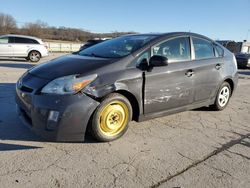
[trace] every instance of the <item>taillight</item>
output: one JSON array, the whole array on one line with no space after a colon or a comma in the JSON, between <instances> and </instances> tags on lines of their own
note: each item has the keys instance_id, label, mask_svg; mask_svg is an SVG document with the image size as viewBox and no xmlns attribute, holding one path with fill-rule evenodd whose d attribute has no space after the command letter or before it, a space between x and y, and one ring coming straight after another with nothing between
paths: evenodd
<instances>
[{"instance_id":1,"label":"taillight","mask_svg":"<svg viewBox=\"0 0 250 188\"><path fill-rule=\"evenodd\" d=\"M233 61L237 69L238 69L237 61L235 55L233 53Z\"/></svg>"}]
</instances>

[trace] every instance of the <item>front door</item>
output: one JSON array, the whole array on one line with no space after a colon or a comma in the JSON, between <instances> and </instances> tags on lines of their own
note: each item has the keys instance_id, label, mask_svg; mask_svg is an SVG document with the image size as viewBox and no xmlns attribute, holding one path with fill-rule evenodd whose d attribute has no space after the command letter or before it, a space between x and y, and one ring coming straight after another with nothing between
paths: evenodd
<instances>
[{"instance_id":1,"label":"front door","mask_svg":"<svg viewBox=\"0 0 250 188\"><path fill-rule=\"evenodd\" d=\"M145 72L144 111L145 114L147 114L174 109L188 105L193 102L194 90L194 83L192 71L193 65L191 61L190 38L185 36L171 39L160 43L152 47L151 51L151 55L159 55L166 56L170 63L166 66L158 67L154 67L151 72Z\"/></svg>"}]
</instances>

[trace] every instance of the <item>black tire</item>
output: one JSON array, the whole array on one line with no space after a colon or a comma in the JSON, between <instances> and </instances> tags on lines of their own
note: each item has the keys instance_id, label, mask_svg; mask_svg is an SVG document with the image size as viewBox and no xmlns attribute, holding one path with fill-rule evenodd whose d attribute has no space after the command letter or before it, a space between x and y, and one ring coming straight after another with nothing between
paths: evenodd
<instances>
[{"instance_id":1,"label":"black tire","mask_svg":"<svg viewBox=\"0 0 250 188\"><path fill-rule=\"evenodd\" d=\"M212 106L213 109L217 111L221 111L221 110L225 109L228 104L230 100L231 94L232 93L230 84L227 82L223 82L218 91L218 93L217 93L215 102ZM220 97L221 93L224 88L228 88L229 94L228 98L224 105L221 105L221 104L220 100L221 101Z\"/></svg>"},{"instance_id":2,"label":"black tire","mask_svg":"<svg viewBox=\"0 0 250 188\"><path fill-rule=\"evenodd\" d=\"M35 50L34 50L30 52L29 53L27 59L29 59L29 61L33 62L37 62L41 59L41 55L40 52L39 52Z\"/></svg>"},{"instance_id":3,"label":"black tire","mask_svg":"<svg viewBox=\"0 0 250 188\"><path fill-rule=\"evenodd\" d=\"M100 104L95 111L92 118L90 130L94 138L99 141L104 142L112 141L120 137L127 131L128 127L128 123L131 121L132 117L132 108L130 103L128 99L122 95L121 95L117 93L113 93L111 94L110 94L102 100ZM111 109L116 107L111 105L117 105L118 103L121 104L128 113L123 113L126 115L123 117L124 116L115 115L118 116L118 121L122 121L119 118L123 119L124 118L124 122L122 119L123 124L121 122L122 126L118 132L117 130L117 134L111 135L106 135L109 133L104 131L103 130L102 126L108 127L107 123L106 122L115 120L113 118L111 114L113 114L115 110L114 109L108 113L105 114L105 109ZM105 120L107 121L102 121L102 120L105 116ZM108 117L112 117L111 119L109 118L108 120ZM119 110L118 113L119 115Z\"/></svg>"}]
</instances>

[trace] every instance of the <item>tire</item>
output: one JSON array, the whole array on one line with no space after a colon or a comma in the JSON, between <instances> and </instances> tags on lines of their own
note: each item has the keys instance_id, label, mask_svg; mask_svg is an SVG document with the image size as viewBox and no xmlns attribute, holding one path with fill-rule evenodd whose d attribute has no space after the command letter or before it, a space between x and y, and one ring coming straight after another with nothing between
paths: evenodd
<instances>
[{"instance_id":1,"label":"tire","mask_svg":"<svg viewBox=\"0 0 250 188\"><path fill-rule=\"evenodd\" d=\"M27 58L32 62L37 62L41 59L41 55L40 52L34 50L30 52Z\"/></svg>"},{"instance_id":2,"label":"tire","mask_svg":"<svg viewBox=\"0 0 250 188\"><path fill-rule=\"evenodd\" d=\"M217 111L221 111L221 110L225 109L229 102L231 95L231 87L229 83L227 82L223 82L221 86L220 87L219 91L218 91L214 105L212 105L212 108Z\"/></svg>"},{"instance_id":3,"label":"tire","mask_svg":"<svg viewBox=\"0 0 250 188\"><path fill-rule=\"evenodd\" d=\"M100 104L95 111L91 122L91 132L94 138L99 141L104 142L112 141L120 137L127 131L128 127L128 123L131 121L132 117L132 108L130 103L128 99L124 97L124 96L117 93L112 93L103 99Z\"/></svg>"}]
</instances>

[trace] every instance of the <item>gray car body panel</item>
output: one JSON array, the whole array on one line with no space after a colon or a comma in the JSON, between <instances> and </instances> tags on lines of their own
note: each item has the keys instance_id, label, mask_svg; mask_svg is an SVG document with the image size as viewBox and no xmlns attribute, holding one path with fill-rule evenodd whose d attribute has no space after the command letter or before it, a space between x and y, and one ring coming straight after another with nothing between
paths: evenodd
<instances>
[{"instance_id":1,"label":"gray car body panel","mask_svg":"<svg viewBox=\"0 0 250 188\"><path fill-rule=\"evenodd\" d=\"M46 65L46 63L29 70L29 75L43 81L32 81L37 83L37 90L41 89L45 85L50 81L58 77L77 73L83 76L94 74L98 75L96 79L79 93L75 95L62 97L40 95L39 92L34 94L31 101L33 112L39 112L40 109L55 110L61 111L62 119L58 126L54 140L65 141L83 141L87 126L92 114L104 97L113 92L118 92L128 97L128 95L134 99L131 103L132 107L138 106L137 115L132 119L139 121L196 108L213 104L217 93L221 84L228 79L235 90L238 78L237 71L237 67L233 54L220 45L209 39L203 36L191 33L177 32L179 33L156 34L156 38L146 45L132 54L123 58L117 59L111 59L92 57L79 57L79 55L69 55L54 60ZM193 50L191 60L184 62L175 62L163 67L155 67L150 71L143 71L131 63L145 51L151 51L151 47L160 42L168 39L181 36L196 37L208 40L215 44L220 46L224 51L224 56L222 57L199 60L195 60L193 56ZM46 120L47 116L42 117L36 114L31 115L34 123L41 128ZM17 87L17 104L22 108L28 108L23 105L19 89ZM70 122L78 118L69 119L78 116L83 113L84 118L79 120L79 124L70 125ZM64 69L58 69L54 74L50 72L61 64ZM192 77L187 77L186 73L191 70L194 72ZM46 130L39 129L42 135L46 134ZM21 80L27 84L25 75ZM221 65L221 69L216 69L217 64ZM71 132L70 136L66 134ZM55 103L59 100L61 102Z\"/></svg>"}]
</instances>

